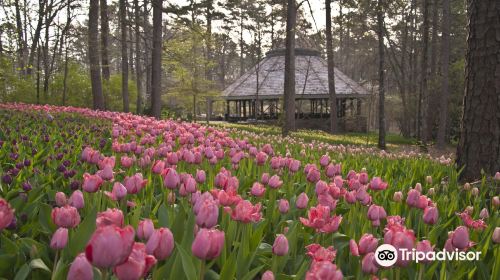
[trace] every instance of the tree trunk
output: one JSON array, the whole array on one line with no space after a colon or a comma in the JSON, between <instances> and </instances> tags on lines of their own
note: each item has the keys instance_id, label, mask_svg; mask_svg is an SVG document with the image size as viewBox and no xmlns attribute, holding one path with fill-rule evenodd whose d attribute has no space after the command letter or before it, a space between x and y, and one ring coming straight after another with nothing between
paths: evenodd
<instances>
[{"instance_id":1,"label":"tree trunk","mask_svg":"<svg viewBox=\"0 0 500 280\"><path fill-rule=\"evenodd\" d=\"M122 84L121 82L122 87L123 109L124 112L129 112L129 103L128 82L128 59L127 48L128 44L127 37L127 28L128 30L126 15L127 14L126 7L126 0L119 0L120 25L121 33L121 60L122 80Z\"/></svg>"},{"instance_id":2,"label":"tree trunk","mask_svg":"<svg viewBox=\"0 0 500 280\"><path fill-rule=\"evenodd\" d=\"M161 109L162 105L161 96L161 75L162 67L161 69L162 46L162 0L153 0L153 34L152 59L151 68L152 72L151 85L151 101L152 115L158 119L161 117Z\"/></svg>"},{"instance_id":3,"label":"tree trunk","mask_svg":"<svg viewBox=\"0 0 500 280\"><path fill-rule=\"evenodd\" d=\"M19 3L19 0L15 0L14 3L15 7L17 36L18 36L18 65L20 69L21 73L25 73L25 62L24 60L25 56L24 52L25 48L25 44L23 36L23 26L21 16L21 11Z\"/></svg>"},{"instance_id":4,"label":"tree trunk","mask_svg":"<svg viewBox=\"0 0 500 280\"><path fill-rule=\"evenodd\" d=\"M213 0L209 0L207 3L206 12L206 57L205 72L205 76L206 80L211 81L213 80L212 73L212 62L213 58L212 41L212 28L213 6Z\"/></svg>"},{"instance_id":5,"label":"tree trunk","mask_svg":"<svg viewBox=\"0 0 500 280\"><path fill-rule=\"evenodd\" d=\"M89 27L88 42L89 46L88 55L89 59L90 73L93 101L93 108L100 110L104 109L104 100L102 92L101 76L100 72L99 57L98 27L99 4L99 0L90 0L89 13L89 19L88 23Z\"/></svg>"},{"instance_id":6,"label":"tree trunk","mask_svg":"<svg viewBox=\"0 0 500 280\"><path fill-rule=\"evenodd\" d=\"M439 110L439 125L437 139L437 143L438 147L443 148L446 142L447 119L448 115L449 84L449 70L450 48L450 35L451 15L450 0L443 0L443 11L442 34L441 57L441 62L442 66L441 71L441 90Z\"/></svg>"},{"instance_id":7,"label":"tree trunk","mask_svg":"<svg viewBox=\"0 0 500 280\"><path fill-rule=\"evenodd\" d=\"M109 34L109 20L108 15L107 0L100 0L100 7L101 29L101 64L103 80L109 83L110 75L110 64L108 56L108 48L109 42L108 44Z\"/></svg>"},{"instance_id":8,"label":"tree trunk","mask_svg":"<svg viewBox=\"0 0 500 280\"><path fill-rule=\"evenodd\" d=\"M435 126L438 114L433 114L429 113L429 108L436 108L438 105L438 98L437 94L438 90L437 83L435 83L437 74L437 66L438 44L438 20L439 22L438 13L438 0L433 0L432 5L432 29L431 46L430 69L430 87L428 91L427 97L428 101L427 106L427 135L429 139L433 139L433 130Z\"/></svg>"},{"instance_id":9,"label":"tree trunk","mask_svg":"<svg viewBox=\"0 0 500 280\"><path fill-rule=\"evenodd\" d=\"M460 175L461 179L469 181L481 178L481 169L487 175L491 175L500 170L500 61L500 41L498 37L500 33L500 2L496 0L487 0L479 1L467 0L468 29L465 74L465 84L464 107L459 145L457 149L457 168L464 168Z\"/></svg>"},{"instance_id":10,"label":"tree trunk","mask_svg":"<svg viewBox=\"0 0 500 280\"><path fill-rule=\"evenodd\" d=\"M141 58L140 27L140 15L139 2L138 0L134 0L134 7L135 29L135 41L136 55L135 59L136 59L135 63L136 69L136 82L137 92L136 111L137 115L142 113L142 108L143 98L142 100L143 92L142 82L143 80Z\"/></svg>"},{"instance_id":11,"label":"tree trunk","mask_svg":"<svg viewBox=\"0 0 500 280\"><path fill-rule=\"evenodd\" d=\"M240 65L239 74L241 77L244 73L244 49L243 30L244 32L243 20L242 11L240 11L240 36L239 40L240 50Z\"/></svg>"},{"instance_id":12,"label":"tree trunk","mask_svg":"<svg viewBox=\"0 0 500 280\"><path fill-rule=\"evenodd\" d=\"M26 71L28 75L31 75L32 73L33 64L35 59L35 55L39 56L37 49L38 49L38 45L40 38L43 25L43 21L45 13L45 5L44 1L40 0L39 1L39 7L37 23L33 37L32 46L31 44L30 50L30 54L28 60L27 71Z\"/></svg>"},{"instance_id":13,"label":"tree trunk","mask_svg":"<svg viewBox=\"0 0 500 280\"><path fill-rule=\"evenodd\" d=\"M295 0L287 0L287 8L286 31L286 42L285 65L284 90L284 104L283 108L284 114L284 120L282 131L282 136L288 136L289 132L295 130L295 37L296 15L296 4Z\"/></svg>"},{"instance_id":14,"label":"tree trunk","mask_svg":"<svg viewBox=\"0 0 500 280\"><path fill-rule=\"evenodd\" d=\"M326 36L327 54L328 76L329 97L330 109L330 132L334 134L337 130L337 121L336 98L335 84L334 63L334 58L332 36L332 30L331 7L331 0L325 0L326 18Z\"/></svg>"},{"instance_id":15,"label":"tree trunk","mask_svg":"<svg viewBox=\"0 0 500 280\"><path fill-rule=\"evenodd\" d=\"M422 143L422 145L424 148L428 139L427 120L428 92L428 60L429 38L429 0L423 0L423 24L422 45L423 43L421 66L420 72L421 76L421 81L419 93L418 114L418 120L419 124L418 128L419 134L419 139Z\"/></svg>"},{"instance_id":16,"label":"tree trunk","mask_svg":"<svg viewBox=\"0 0 500 280\"><path fill-rule=\"evenodd\" d=\"M385 78L384 71L384 37L383 33L384 27L384 13L382 5L383 5L382 0L378 0L377 5L377 27L379 59L379 121L379 125L378 146L381 150L386 148L385 136L386 132L385 123L385 93L384 82Z\"/></svg>"}]
</instances>

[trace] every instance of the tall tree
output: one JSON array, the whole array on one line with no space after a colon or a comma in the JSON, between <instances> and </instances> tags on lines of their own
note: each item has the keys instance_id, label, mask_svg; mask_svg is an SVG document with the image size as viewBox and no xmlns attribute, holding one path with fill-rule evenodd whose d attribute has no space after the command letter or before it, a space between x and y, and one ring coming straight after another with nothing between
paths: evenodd
<instances>
[{"instance_id":1,"label":"tall tree","mask_svg":"<svg viewBox=\"0 0 500 280\"><path fill-rule=\"evenodd\" d=\"M385 136L386 132L385 121L385 85L384 62L384 34L383 36L384 28L384 13L382 0L378 0L377 5L377 29L378 41L379 63L379 70L378 68L379 76L379 125L378 146L381 150L386 148Z\"/></svg>"},{"instance_id":2,"label":"tall tree","mask_svg":"<svg viewBox=\"0 0 500 280\"><path fill-rule=\"evenodd\" d=\"M328 74L328 78L330 110L330 132L332 133L336 132L337 128L337 121L336 98L335 85L334 62L334 58L332 36L332 28L331 5L331 0L325 0L326 20L326 34L327 56Z\"/></svg>"},{"instance_id":3,"label":"tall tree","mask_svg":"<svg viewBox=\"0 0 500 280\"><path fill-rule=\"evenodd\" d=\"M129 102L128 81L128 59L127 48L128 44L127 37L127 31L128 27L127 22L127 9L126 0L119 0L120 25L121 33L121 53L122 87L123 109L124 112L129 112Z\"/></svg>"},{"instance_id":4,"label":"tall tree","mask_svg":"<svg viewBox=\"0 0 500 280\"><path fill-rule=\"evenodd\" d=\"M108 57L109 41L109 20L108 11L107 0L100 0L100 8L101 30L101 63L102 73L103 79L107 82L109 82L110 76L110 62Z\"/></svg>"},{"instance_id":5,"label":"tall tree","mask_svg":"<svg viewBox=\"0 0 500 280\"><path fill-rule=\"evenodd\" d=\"M496 34L500 34L500 19L498 15L500 10L500 2L496 0L485 0L481 1L467 0L468 28L465 77L465 92L463 102L464 107L462 121L460 141L457 150L457 162L458 168L464 168L460 175L462 180L473 180L481 177L481 170L490 175L500 170L500 58L500 41Z\"/></svg>"},{"instance_id":6,"label":"tall tree","mask_svg":"<svg viewBox=\"0 0 500 280\"><path fill-rule=\"evenodd\" d=\"M437 138L437 145L441 148L445 146L446 140L446 134L448 118L448 110L449 88L449 71L450 49L450 35L451 15L450 0L443 0L443 11L442 32L441 55L441 89L439 109L439 124Z\"/></svg>"},{"instance_id":7,"label":"tall tree","mask_svg":"<svg viewBox=\"0 0 500 280\"><path fill-rule=\"evenodd\" d=\"M296 0L287 0L286 36L285 68L284 87L284 107L283 105L284 117L282 131L282 136L288 136L289 132L295 130L295 37L296 15Z\"/></svg>"},{"instance_id":8,"label":"tall tree","mask_svg":"<svg viewBox=\"0 0 500 280\"><path fill-rule=\"evenodd\" d=\"M101 76L100 72L99 55L98 28L99 0L90 0L89 11L89 18L88 23L89 27L88 32L88 53L90 70L90 74L94 109L104 109L104 100L102 92Z\"/></svg>"},{"instance_id":9,"label":"tall tree","mask_svg":"<svg viewBox=\"0 0 500 280\"><path fill-rule=\"evenodd\" d=\"M151 84L151 101L152 115L158 119L161 117L161 108L162 104L161 97L161 75L162 67L161 69L162 46L162 0L152 0L153 8L153 30L152 34L153 38L151 67L152 71Z\"/></svg>"},{"instance_id":10,"label":"tall tree","mask_svg":"<svg viewBox=\"0 0 500 280\"><path fill-rule=\"evenodd\" d=\"M420 73L421 77L420 84L419 96L418 109L418 133L419 139L425 147L425 145L428 139L427 120L428 92L428 60L429 38L429 0L423 0L423 7L422 46L422 56Z\"/></svg>"},{"instance_id":11,"label":"tall tree","mask_svg":"<svg viewBox=\"0 0 500 280\"><path fill-rule=\"evenodd\" d=\"M140 9L138 0L134 0L134 9L135 31L135 43L136 53L135 58L136 82L137 92L136 111L137 115L142 113L142 108L143 98L142 100L143 92L143 88L142 84L143 80L143 72L141 60L142 56L141 51L141 42L140 37L141 39L140 28Z\"/></svg>"}]
</instances>

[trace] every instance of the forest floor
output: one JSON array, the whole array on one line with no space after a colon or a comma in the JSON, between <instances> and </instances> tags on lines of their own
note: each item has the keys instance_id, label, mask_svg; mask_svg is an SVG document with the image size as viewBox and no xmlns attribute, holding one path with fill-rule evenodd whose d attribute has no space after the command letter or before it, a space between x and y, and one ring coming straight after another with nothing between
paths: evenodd
<instances>
[{"instance_id":1,"label":"forest floor","mask_svg":"<svg viewBox=\"0 0 500 280\"><path fill-rule=\"evenodd\" d=\"M378 139L378 132L358 133L350 133L332 134L322 131L301 129L291 134L294 137L302 138L307 141L319 141L331 144L370 146L377 147ZM401 135L392 133L388 133L386 137L387 150L391 152L413 152L417 153L422 152L422 147L418 145L417 139L405 137ZM233 123L218 121L211 121L210 124L216 126L239 129L257 133L261 133L275 135L281 135L281 128L277 126L266 124L255 124ZM441 149L432 143L427 148L427 153L434 157L439 157L443 156L453 159L457 147L453 145L449 145Z\"/></svg>"}]
</instances>

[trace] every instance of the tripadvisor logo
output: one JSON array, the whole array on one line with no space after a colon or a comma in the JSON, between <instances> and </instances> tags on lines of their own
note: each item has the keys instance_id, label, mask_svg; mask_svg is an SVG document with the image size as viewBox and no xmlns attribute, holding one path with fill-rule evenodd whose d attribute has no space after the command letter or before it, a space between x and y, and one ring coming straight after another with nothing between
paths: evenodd
<instances>
[{"instance_id":1,"label":"tripadvisor logo","mask_svg":"<svg viewBox=\"0 0 500 280\"><path fill-rule=\"evenodd\" d=\"M447 260L454 261L476 261L480 259L481 251L476 252L472 251L466 252L456 249L453 251L440 250L442 251L431 251L427 252L417 251L414 248L410 250L406 248L401 248L398 250L393 246L389 244L383 244L376 249L375 254L375 259L378 265L385 267L389 267L395 264L399 256L401 260L405 261L409 260L418 263L421 261L443 261Z\"/></svg>"}]
</instances>

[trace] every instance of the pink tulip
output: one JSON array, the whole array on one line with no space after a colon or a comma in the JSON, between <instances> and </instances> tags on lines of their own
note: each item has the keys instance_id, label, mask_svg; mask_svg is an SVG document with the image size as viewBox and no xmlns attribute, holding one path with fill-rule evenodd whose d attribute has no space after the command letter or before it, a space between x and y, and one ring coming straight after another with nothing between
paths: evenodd
<instances>
[{"instance_id":1,"label":"pink tulip","mask_svg":"<svg viewBox=\"0 0 500 280\"><path fill-rule=\"evenodd\" d=\"M489 218L489 213L487 208L483 208L480 212L479 216L481 219L485 219Z\"/></svg>"},{"instance_id":2,"label":"pink tulip","mask_svg":"<svg viewBox=\"0 0 500 280\"><path fill-rule=\"evenodd\" d=\"M424 223L428 224L433 225L437 222L438 218L438 209L435 207L429 206L424 209L423 218Z\"/></svg>"},{"instance_id":3,"label":"pink tulip","mask_svg":"<svg viewBox=\"0 0 500 280\"><path fill-rule=\"evenodd\" d=\"M380 225L380 221L381 219L385 219L387 216L386 212L384 208L375 204L373 204L369 207L367 215L370 220L372 221L372 225L374 226L378 226Z\"/></svg>"},{"instance_id":4,"label":"pink tulip","mask_svg":"<svg viewBox=\"0 0 500 280\"><path fill-rule=\"evenodd\" d=\"M328 176L326 177L332 178L336 176L341 174L341 165L339 164L330 164L326 167L325 174Z\"/></svg>"},{"instance_id":5,"label":"pink tulip","mask_svg":"<svg viewBox=\"0 0 500 280\"><path fill-rule=\"evenodd\" d=\"M353 256L358 256L360 255L358 246L355 240L351 239L349 242L349 246L350 252Z\"/></svg>"},{"instance_id":6,"label":"pink tulip","mask_svg":"<svg viewBox=\"0 0 500 280\"><path fill-rule=\"evenodd\" d=\"M309 199L306 193L304 192L303 192L297 197L296 206L299 209L303 209L307 208L308 203Z\"/></svg>"},{"instance_id":7,"label":"pink tulip","mask_svg":"<svg viewBox=\"0 0 500 280\"><path fill-rule=\"evenodd\" d=\"M64 228L58 228L54 234L53 235L50 243L50 247L55 250L60 250L65 248L68 240L68 229Z\"/></svg>"},{"instance_id":8,"label":"pink tulip","mask_svg":"<svg viewBox=\"0 0 500 280\"><path fill-rule=\"evenodd\" d=\"M145 278L150 269L157 263L156 259L154 256L146 254L145 244L136 242L134 243L132 251L129 256L127 260L123 263L115 267L113 270L114 273L119 280L132 280Z\"/></svg>"},{"instance_id":9,"label":"pink tulip","mask_svg":"<svg viewBox=\"0 0 500 280\"><path fill-rule=\"evenodd\" d=\"M96 227L100 227L112 225L119 227L123 227L124 221L124 217L122 211L118 209L114 208L112 209L107 209L106 211L98 213L97 215L96 222Z\"/></svg>"},{"instance_id":10,"label":"pink tulip","mask_svg":"<svg viewBox=\"0 0 500 280\"><path fill-rule=\"evenodd\" d=\"M325 261L332 262L335 260L336 256L336 250L334 250L333 246L329 246L328 248L325 248L318 244L314 243L309 245L305 246L307 253L306 251L306 255L310 257L312 260L314 264L314 262L318 262Z\"/></svg>"},{"instance_id":11,"label":"pink tulip","mask_svg":"<svg viewBox=\"0 0 500 280\"><path fill-rule=\"evenodd\" d=\"M423 210L429 205L430 205L430 200L425 195L421 195L418 200L417 203L416 207Z\"/></svg>"},{"instance_id":12,"label":"pink tulip","mask_svg":"<svg viewBox=\"0 0 500 280\"><path fill-rule=\"evenodd\" d=\"M317 195L319 195L327 193L329 191L329 187L327 183L324 181L320 180L316 183L315 187L315 191Z\"/></svg>"},{"instance_id":13,"label":"pink tulip","mask_svg":"<svg viewBox=\"0 0 500 280\"><path fill-rule=\"evenodd\" d=\"M119 182L115 182L112 189L112 193L114 197L118 200L120 200L125 197L126 197L127 193L128 192L126 187L122 184ZM128 186L132 189L134 187Z\"/></svg>"},{"instance_id":14,"label":"pink tulip","mask_svg":"<svg viewBox=\"0 0 500 280\"><path fill-rule=\"evenodd\" d=\"M253 222L255 223L261 220L262 214L260 211L261 209L261 204L257 203L256 205L252 205L251 201L246 200L242 200L232 209L228 209L230 215L233 220L242 222L247 223Z\"/></svg>"},{"instance_id":15,"label":"pink tulip","mask_svg":"<svg viewBox=\"0 0 500 280\"><path fill-rule=\"evenodd\" d=\"M97 171L96 174L104 180L108 181L113 180L114 176L113 168L110 166L106 165L104 168L104 169Z\"/></svg>"},{"instance_id":16,"label":"pink tulip","mask_svg":"<svg viewBox=\"0 0 500 280\"><path fill-rule=\"evenodd\" d=\"M268 184L270 188L276 189L281 187L283 183L283 181L281 181L278 175L273 175L269 180Z\"/></svg>"},{"instance_id":17,"label":"pink tulip","mask_svg":"<svg viewBox=\"0 0 500 280\"><path fill-rule=\"evenodd\" d=\"M94 279L93 274L93 269L91 264L90 264L85 256L85 253L81 253L74 259L70 267L67 277L68 280L92 280Z\"/></svg>"},{"instance_id":18,"label":"pink tulip","mask_svg":"<svg viewBox=\"0 0 500 280\"><path fill-rule=\"evenodd\" d=\"M267 173L263 173L261 177L261 183L265 185L267 185L269 181L270 175Z\"/></svg>"},{"instance_id":19,"label":"pink tulip","mask_svg":"<svg viewBox=\"0 0 500 280\"><path fill-rule=\"evenodd\" d=\"M361 238L360 237L358 249L359 247L359 254L361 255L365 255L368 253L373 252L377 249L378 245L378 240L371 234L364 234Z\"/></svg>"},{"instance_id":20,"label":"pink tulip","mask_svg":"<svg viewBox=\"0 0 500 280\"><path fill-rule=\"evenodd\" d=\"M250 191L252 195L258 197L262 197L264 194L266 189L265 188L261 183L257 182L255 182L252 186Z\"/></svg>"},{"instance_id":21,"label":"pink tulip","mask_svg":"<svg viewBox=\"0 0 500 280\"><path fill-rule=\"evenodd\" d=\"M299 170L301 163L299 160L292 159L288 165L289 170L291 173L295 173Z\"/></svg>"},{"instance_id":22,"label":"pink tulip","mask_svg":"<svg viewBox=\"0 0 500 280\"><path fill-rule=\"evenodd\" d=\"M278 256L283 256L287 254L289 249L288 241L284 234L279 234L276 238L272 247L272 253Z\"/></svg>"},{"instance_id":23,"label":"pink tulip","mask_svg":"<svg viewBox=\"0 0 500 280\"><path fill-rule=\"evenodd\" d=\"M124 185L126 189L128 194L134 194L138 193L141 189L145 187L147 183L147 179L143 179L143 177L141 173L137 173L132 176L128 177L130 176L125 177L124 181Z\"/></svg>"},{"instance_id":24,"label":"pink tulip","mask_svg":"<svg viewBox=\"0 0 500 280\"><path fill-rule=\"evenodd\" d=\"M376 263L374 253L372 252L370 252L363 257L362 262L362 271L367 274L375 274L378 272L378 268Z\"/></svg>"},{"instance_id":25,"label":"pink tulip","mask_svg":"<svg viewBox=\"0 0 500 280\"><path fill-rule=\"evenodd\" d=\"M66 206L58 208L57 207L52 210L51 215L53 222L59 227L69 228L73 228L77 226L80 222L80 216L77 209L74 207L68 205L64 205Z\"/></svg>"},{"instance_id":26,"label":"pink tulip","mask_svg":"<svg viewBox=\"0 0 500 280\"><path fill-rule=\"evenodd\" d=\"M161 174L163 171L165 167L165 162L162 160L156 160L152 167L152 172L156 174Z\"/></svg>"},{"instance_id":27,"label":"pink tulip","mask_svg":"<svg viewBox=\"0 0 500 280\"><path fill-rule=\"evenodd\" d=\"M345 198L346 202L350 204L354 204L357 200L356 199L356 191L351 191L346 193Z\"/></svg>"},{"instance_id":28,"label":"pink tulip","mask_svg":"<svg viewBox=\"0 0 500 280\"><path fill-rule=\"evenodd\" d=\"M420 196L420 192L414 189L411 189L408 193L406 203L411 207L417 207Z\"/></svg>"},{"instance_id":29,"label":"pink tulip","mask_svg":"<svg viewBox=\"0 0 500 280\"><path fill-rule=\"evenodd\" d=\"M500 227L496 227L492 235L492 241L497 244L499 244L500 242Z\"/></svg>"},{"instance_id":30,"label":"pink tulip","mask_svg":"<svg viewBox=\"0 0 500 280\"><path fill-rule=\"evenodd\" d=\"M197 199L193 208L196 216L196 224L201 227L210 228L214 227L217 223L219 215L219 207L217 203L209 192L204 192L201 197Z\"/></svg>"},{"instance_id":31,"label":"pink tulip","mask_svg":"<svg viewBox=\"0 0 500 280\"><path fill-rule=\"evenodd\" d=\"M9 226L14 218L14 211L6 200L2 198L0 198L0 231Z\"/></svg>"},{"instance_id":32,"label":"pink tulip","mask_svg":"<svg viewBox=\"0 0 500 280\"><path fill-rule=\"evenodd\" d=\"M275 280L275 278L273 272L269 270L268 270L264 272L261 278L261 280Z\"/></svg>"},{"instance_id":33,"label":"pink tulip","mask_svg":"<svg viewBox=\"0 0 500 280\"><path fill-rule=\"evenodd\" d=\"M284 199L280 199L279 204L279 209L280 213L284 214L288 212L289 210L289 204L288 200Z\"/></svg>"},{"instance_id":34,"label":"pink tulip","mask_svg":"<svg viewBox=\"0 0 500 280\"><path fill-rule=\"evenodd\" d=\"M311 168L307 174L306 177L307 181L312 182L310 183L315 183L319 180L320 180L321 175L319 170L315 168Z\"/></svg>"},{"instance_id":35,"label":"pink tulip","mask_svg":"<svg viewBox=\"0 0 500 280\"><path fill-rule=\"evenodd\" d=\"M153 233L155 229L154 230L154 225L151 219L144 219L139 222L137 230L137 235L139 239L144 240L148 240Z\"/></svg>"},{"instance_id":36,"label":"pink tulip","mask_svg":"<svg viewBox=\"0 0 500 280\"><path fill-rule=\"evenodd\" d=\"M198 231L192 245L192 251L193 255L200 259L205 260L209 260L217 258L220 254L223 247L224 246L225 236L224 232L216 229L207 229L203 228Z\"/></svg>"},{"instance_id":37,"label":"pink tulip","mask_svg":"<svg viewBox=\"0 0 500 280\"><path fill-rule=\"evenodd\" d=\"M337 215L330 216L330 208L322 205L318 205L315 207L311 207L308 213L308 218L306 219L300 216L300 220L303 225L307 227L315 228L317 232L329 233L337 231L342 220L342 216L335 216Z\"/></svg>"},{"instance_id":38,"label":"pink tulip","mask_svg":"<svg viewBox=\"0 0 500 280\"><path fill-rule=\"evenodd\" d=\"M371 181L369 185L369 187L370 189L378 191L379 190L385 190L388 186L388 184L387 183L382 181L382 179L378 177L374 177Z\"/></svg>"},{"instance_id":39,"label":"pink tulip","mask_svg":"<svg viewBox=\"0 0 500 280\"><path fill-rule=\"evenodd\" d=\"M66 195L62 192L58 192L55 194L55 198L56 204L57 206L61 207L67 204L67 200Z\"/></svg>"},{"instance_id":40,"label":"pink tulip","mask_svg":"<svg viewBox=\"0 0 500 280\"><path fill-rule=\"evenodd\" d=\"M126 261L132 250L134 242L134 229L130 226L122 228L112 225L108 226L98 227L88 242L85 250L85 254L88 260L95 266L101 268L111 268Z\"/></svg>"},{"instance_id":41,"label":"pink tulip","mask_svg":"<svg viewBox=\"0 0 500 280\"><path fill-rule=\"evenodd\" d=\"M266 153L262 152L258 152L256 156L256 161L257 165L264 165L267 160L268 156Z\"/></svg>"},{"instance_id":42,"label":"pink tulip","mask_svg":"<svg viewBox=\"0 0 500 280\"><path fill-rule=\"evenodd\" d=\"M326 155L321 156L320 160L320 164L322 167L326 167L328 165L330 161L330 157L329 156L325 154Z\"/></svg>"},{"instance_id":43,"label":"pink tulip","mask_svg":"<svg viewBox=\"0 0 500 280\"><path fill-rule=\"evenodd\" d=\"M84 200L83 193L79 190L75 190L70 197L68 201L69 205L75 207L76 209L80 209L84 208L85 202L84 204Z\"/></svg>"},{"instance_id":44,"label":"pink tulip","mask_svg":"<svg viewBox=\"0 0 500 280\"><path fill-rule=\"evenodd\" d=\"M172 233L168 228L160 228L155 230L148 240L146 246L146 250L147 254L154 255L160 261L165 259L171 255L174 247L174 241Z\"/></svg>"},{"instance_id":45,"label":"pink tulip","mask_svg":"<svg viewBox=\"0 0 500 280\"><path fill-rule=\"evenodd\" d=\"M85 191L91 193L97 192L97 191L102 184L103 183L103 179L100 176L96 175L90 175L89 173L85 173L84 175L83 173L83 179L84 177L82 188Z\"/></svg>"},{"instance_id":46,"label":"pink tulip","mask_svg":"<svg viewBox=\"0 0 500 280\"><path fill-rule=\"evenodd\" d=\"M121 166L124 168L128 168L132 166L134 162L134 158L126 156L122 156L120 159Z\"/></svg>"},{"instance_id":47,"label":"pink tulip","mask_svg":"<svg viewBox=\"0 0 500 280\"><path fill-rule=\"evenodd\" d=\"M368 174L365 172L361 172L360 174L359 172L359 177L358 179L361 184L364 185L368 183L368 178L369 180Z\"/></svg>"},{"instance_id":48,"label":"pink tulip","mask_svg":"<svg viewBox=\"0 0 500 280\"><path fill-rule=\"evenodd\" d=\"M198 184L203 184L206 180L206 175L204 170L197 170L195 178L196 182L200 183Z\"/></svg>"},{"instance_id":49,"label":"pink tulip","mask_svg":"<svg viewBox=\"0 0 500 280\"><path fill-rule=\"evenodd\" d=\"M426 257L427 255L427 253L433 251L432 245L431 245L430 241L426 240L424 240L419 242L418 242L416 246L416 250L417 252L421 252L425 254ZM424 257L424 259L422 260L419 261L425 263L429 263L432 261L429 259Z\"/></svg>"},{"instance_id":50,"label":"pink tulip","mask_svg":"<svg viewBox=\"0 0 500 280\"><path fill-rule=\"evenodd\" d=\"M395 192L393 196L393 200L396 202L401 202L403 198L403 193L399 191L397 192Z\"/></svg>"},{"instance_id":51,"label":"pink tulip","mask_svg":"<svg viewBox=\"0 0 500 280\"><path fill-rule=\"evenodd\" d=\"M326 261L321 261L319 262L313 262L309 270L306 274L305 280L326 280L324 279L333 280L342 280L343 276L342 271L338 269L336 265L330 262Z\"/></svg>"},{"instance_id":52,"label":"pink tulip","mask_svg":"<svg viewBox=\"0 0 500 280\"><path fill-rule=\"evenodd\" d=\"M180 183L180 179L175 169L171 168L166 168L163 173L164 185L166 187L170 189L176 189Z\"/></svg>"},{"instance_id":53,"label":"pink tulip","mask_svg":"<svg viewBox=\"0 0 500 280\"><path fill-rule=\"evenodd\" d=\"M469 234L468 229L464 226L458 226L452 234L451 239L451 243L452 245L460 250L467 248L469 245L470 240L469 239Z\"/></svg>"}]
</instances>

